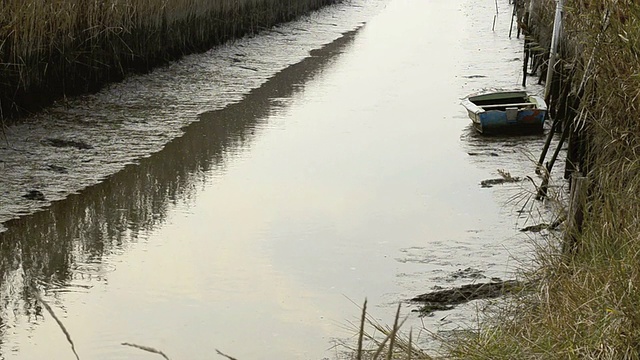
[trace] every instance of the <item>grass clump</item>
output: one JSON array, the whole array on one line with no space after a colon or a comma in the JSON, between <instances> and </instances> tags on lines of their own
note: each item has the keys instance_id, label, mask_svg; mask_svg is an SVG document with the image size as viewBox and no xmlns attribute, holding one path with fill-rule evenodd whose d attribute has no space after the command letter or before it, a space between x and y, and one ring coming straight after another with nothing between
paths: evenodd
<instances>
[{"instance_id":1,"label":"grass clump","mask_svg":"<svg viewBox=\"0 0 640 360\"><path fill-rule=\"evenodd\" d=\"M401 307L399 303L395 316L393 326L382 325L367 313L367 301L365 300L362 309L360 321L358 325L358 337L356 346L354 347L346 343L338 344L342 347L346 348L346 355L339 359L360 360L429 360L433 359L432 357L415 344L415 339L411 330L407 336L400 330L406 319L401 317L400 313Z\"/></svg>"}]
</instances>

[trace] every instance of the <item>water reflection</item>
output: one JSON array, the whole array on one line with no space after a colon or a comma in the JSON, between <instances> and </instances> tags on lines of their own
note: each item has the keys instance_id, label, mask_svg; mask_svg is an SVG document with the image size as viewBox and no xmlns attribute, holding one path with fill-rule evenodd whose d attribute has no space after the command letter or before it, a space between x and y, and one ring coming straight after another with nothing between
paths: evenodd
<instances>
[{"instance_id":1,"label":"water reflection","mask_svg":"<svg viewBox=\"0 0 640 360\"><path fill-rule=\"evenodd\" d=\"M42 321L42 311L33 295L33 285L55 298L55 293L63 291L82 291L96 282L106 282L113 268L108 259L110 255L125 252L130 244L146 240L146 234L166 220L168 212L176 203L190 203L198 187L224 171L226 162L236 154L250 147L253 139L259 136L267 117L287 103L287 99L299 91L304 83L315 76L353 42L356 31L352 31L322 49L313 51L310 57L280 72L267 82L247 95L243 101L221 110L203 114L200 121L185 127L183 136L168 143L163 150L124 169L101 183L53 204L44 211L6 223L8 230L0 234L0 344L6 343L7 329L25 321L32 327ZM0 359L5 351L12 351L3 346L0 350Z\"/></svg>"},{"instance_id":2,"label":"water reflection","mask_svg":"<svg viewBox=\"0 0 640 360\"><path fill-rule=\"evenodd\" d=\"M492 157L496 158L507 155L520 154L526 156L533 150L538 150L544 143L545 139L545 135L538 134L514 136L504 135L500 135L488 136L481 134L471 124L466 127L461 135L461 140L464 145L468 155L476 157L481 160L484 157ZM515 165L512 157L509 160L511 166ZM531 167L531 164L527 163L526 166Z\"/></svg>"},{"instance_id":3,"label":"water reflection","mask_svg":"<svg viewBox=\"0 0 640 360\"><path fill-rule=\"evenodd\" d=\"M251 90L260 86L279 71L303 60L311 49L319 48L341 36L344 32L352 30L375 14L387 0L353 0L329 6L295 21L264 30L259 35L238 39L201 54L190 55L146 75L134 75L119 83L112 84L98 93L65 100L6 129L6 139L0 142L0 232L6 231L3 222L39 211L77 191L96 184L140 158L161 150L168 141L182 135L181 128L196 121L201 113L222 108L239 101ZM39 190L46 200L34 201L21 196L32 190ZM54 147L70 141L87 145L77 149L73 146Z\"/></svg>"}]
</instances>

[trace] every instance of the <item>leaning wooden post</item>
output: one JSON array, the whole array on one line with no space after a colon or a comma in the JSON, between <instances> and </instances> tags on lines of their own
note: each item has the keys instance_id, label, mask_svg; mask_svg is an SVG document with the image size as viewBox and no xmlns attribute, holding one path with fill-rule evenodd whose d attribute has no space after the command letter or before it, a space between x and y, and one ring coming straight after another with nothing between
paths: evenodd
<instances>
[{"instance_id":1,"label":"leaning wooden post","mask_svg":"<svg viewBox=\"0 0 640 360\"><path fill-rule=\"evenodd\" d=\"M563 10L564 0L556 0L556 9L554 22L554 26L552 35L552 39L546 77L545 88L545 101L549 102L550 90L554 72L555 72L555 63L557 55L558 49L559 39L561 35L562 30L562 26Z\"/></svg>"},{"instance_id":2,"label":"leaning wooden post","mask_svg":"<svg viewBox=\"0 0 640 360\"><path fill-rule=\"evenodd\" d=\"M564 130L557 146L550 160L546 165L546 171L543 175L543 180L541 185L538 190L536 197L536 200L543 200L547 196L548 184L551 172L560 151L570 131L570 127L564 128Z\"/></svg>"},{"instance_id":3,"label":"leaning wooden post","mask_svg":"<svg viewBox=\"0 0 640 360\"><path fill-rule=\"evenodd\" d=\"M576 253L578 242L578 237L582 230L584 215L584 208L586 203L588 184L587 178L578 172L573 174L571 182L570 200L567 216L567 223L564 234L562 249L564 254Z\"/></svg>"},{"instance_id":4,"label":"leaning wooden post","mask_svg":"<svg viewBox=\"0 0 640 360\"><path fill-rule=\"evenodd\" d=\"M553 119L552 126L549 133L548 134L539 159L535 169L536 174L541 174L541 170L553 137L556 131L559 122L557 119Z\"/></svg>"},{"instance_id":5,"label":"leaning wooden post","mask_svg":"<svg viewBox=\"0 0 640 360\"><path fill-rule=\"evenodd\" d=\"M558 130L562 122L567 122L572 121L575 117L575 112L569 113L567 111L563 111L559 112L557 110L553 119L552 126L550 132L549 132L544 145L539 159L536 168L536 173L539 174L541 173L541 168L546 156L548 150L553 137ZM560 91L560 94L555 101L564 104L556 106L556 110L557 109L563 110L562 106L568 107L567 106L569 94L568 96L567 92L570 87L570 82L571 81L567 80L564 87L566 91Z\"/></svg>"},{"instance_id":6,"label":"leaning wooden post","mask_svg":"<svg viewBox=\"0 0 640 360\"><path fill-rule=\"evenodd\" d=\"M565 128L562 134L556 149L555 150L548 164L547 165L547 169L549 173L553 167L561 149L567 137L572 130L572 126L567 126L569 127Z\"/></svg>"},{"instance_id":7,"label":"leaning wooden post","mask_svg":"<svg viewBox=\"0 0 640 360\"><path fill-rule=\"evenodd\" d=\"M514 19L517 15L516 10L517 12L517 0L514 0L513 3L513 8L511 21L510 25L509 38L513 37L512 36L512 32L513 28Z\"/></svg>"},{"instance_id":8,"label":"leaning wooden post","mask_svg":"<svg viewBox=\"0 0 640 360\"><path fill-rule=\"evenodd\" d=\"M525 36L524 47L524 51L523 72L523 76L522 87L526 87L526 83L528 71L528 66L530 50L529 48L530 46L530 40L527 39L527 36Z\"/></svg>"},{"instance_id":9,"label":"leaning wooden post","mask_svg":"<svg viewBox=\"0 0 640 360\"><path fill-rule=\"evenodd\" d=\"M544 174L543 175L542 181L540 186L537 190L537 193L535 199L539 201L542 201L547 196L550 173L547 169L549 168L549 166L548 161L545 165L544 169L546 170Z\"/></svg>"}]
</instances>

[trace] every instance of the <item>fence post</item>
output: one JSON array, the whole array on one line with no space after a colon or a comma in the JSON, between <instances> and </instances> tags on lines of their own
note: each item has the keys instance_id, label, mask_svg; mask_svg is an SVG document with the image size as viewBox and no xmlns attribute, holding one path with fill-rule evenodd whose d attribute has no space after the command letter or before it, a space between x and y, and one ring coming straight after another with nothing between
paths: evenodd
<instances>
[{"instance_id":1,"label":"fence post","mask_svg":"<svg viewBox=\"0 0 640 360\"><path fill-rule=\"evenodd\" d=\"M586 203L588 184L587 177L582 176L579 172L575 172L572 177L571 182L570 199L566 225L562 247L563 254L570 254L576 252L578 243L578 237L582 230L584 215L584 208Z\"/></svg>"}]
</instances>

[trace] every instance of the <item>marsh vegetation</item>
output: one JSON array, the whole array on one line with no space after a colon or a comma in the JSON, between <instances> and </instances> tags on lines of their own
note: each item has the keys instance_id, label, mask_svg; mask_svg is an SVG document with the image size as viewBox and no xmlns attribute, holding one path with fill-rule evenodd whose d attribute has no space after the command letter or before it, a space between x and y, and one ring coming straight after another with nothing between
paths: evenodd
<instances>
[{"instance_id":1,"label":"marsh vegetation","mask_svg":"<svg viewBox=\"0 0 640 360\"><path fill-rule=\"evenodd\" d=\"M329 0L274 1L270 0L211 0L107 0L103 1L71 0L42 1L4 0L0 4L0 118L9 118L46 105L56 98L95 91L109 81L118 81L130 72L145 72L160 64L176 59L185 54L203 51L232 38L259 31L280 22L290 20L304 13L335 1Z\"/></svg>"}]
</instances>

